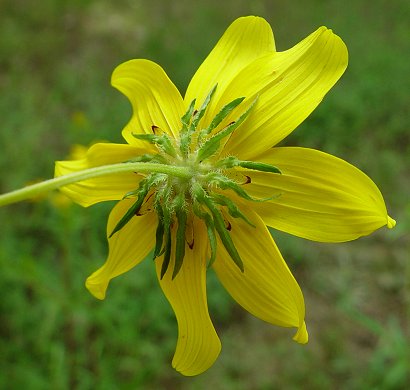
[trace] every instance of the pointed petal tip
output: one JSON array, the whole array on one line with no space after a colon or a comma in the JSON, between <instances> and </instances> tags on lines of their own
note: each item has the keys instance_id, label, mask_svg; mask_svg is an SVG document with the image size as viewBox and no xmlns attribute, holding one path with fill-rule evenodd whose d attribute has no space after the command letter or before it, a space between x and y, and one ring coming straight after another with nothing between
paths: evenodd
<instances>
[{"instance_id":1,"label":"pointed petal tip","mask_svg":"<svg viewBox=\"0 0 410 390\"><path fill-rule=\"evenodd\" d=\"M294 335L293 340L300 344L306 344L308 341L308 334L305 321L299 328L296 334Z\"/></svg>"},{"instance_id":2,"label":"pointed petal tip","mask_svg":"<svg viewBox=\"0 0 410 390\"><path fill-rule=\"evenodd\" d=\"M238 18L233 21L233 23L252 23L254 22L263 24L268 25L270 26L266 19L260 16L256 15L246 15L248 16L243 16Z\"/></svg>"},{"instance_id":3,"label":"pointed petal tip","mask_svg":"<svg viewBox=\"0 0 410 390\"><path fill-rule=\"evenodd\" d=\"M396 220L395 220L389 216L387 216L387 227L390 229L394 228L396 225Z\"/></svg>"},{"instance_id":4,"label":"pointed petal tip","mask_svg":"<svg viewBox=\"0 0 410 390\"><path fill-rule=\"evenodd\" d=\"M326 34L321 36L334 40L333 41L333 43L337 49L339 54L339 59L340 63L339 64L340 68L345 70L348 64L348 50L346 45L342 38L336 33L331 29L325 26L321 26L316 30L319 35L324 34Z\"/></svg>"},{"instance_id":5,"label":"pointed petal tip","mask_svg":"<svg viewBox=\"0 0 410 390\"><path fill-rule=\"evenodd\" d=\"M103 281L94 280L97 279L92 275L86 280L85 285L89 292L96 298L100 300L104 300L106 295L106 292L108 285L109 282L105 280Z\"/></svg>"}]
</instances>

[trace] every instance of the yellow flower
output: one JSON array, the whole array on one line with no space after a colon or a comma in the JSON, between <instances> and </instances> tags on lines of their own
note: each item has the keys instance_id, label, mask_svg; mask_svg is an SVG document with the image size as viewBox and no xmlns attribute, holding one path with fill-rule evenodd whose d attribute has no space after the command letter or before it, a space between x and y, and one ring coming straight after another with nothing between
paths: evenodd
<instances>
[{"instance_id":1,"label":"yellow flower","mask_svg":"<svg viewBox=\"0 0 410 390\"><path fill-rule=\"evenodd\" d=\"M109 200L120 200L109 216L107 230L109 254L105 264L87 279L86 286L95 297L104 299L109 281L134 267L149 255L154 256L159 283L175 312L178 323L178 340L172 366L185 375L196 375L208 369L218 357L221 346L208 312L206 293L206 266L213 268L224 287L241 306L257 317L272 324L298 329L293 340L306 344L308 336L304 320L305 308L301 291L265 225L308 239L325 242L341 242L355 239L383 226L393 227L395 222L389 217L380 191L364 173L341 159L316 150L297 147L274 147L310 114L345 71L348 58L347 50L342 40L325 27L320 28L289 50L277 53L271 28L263 18L246 17L238 19L231 25L194 75L183 98L160 66L148 60L131 60L120 65L113 72L111 84L128 97L133 107L133 116L122 132L127 144L100 143L92 146L82 160L56 162L56 176L104 165L130 161L153 162L169 167L184 167L187 173L183 176L159 172L145 173L131 172L111 174L68 185L61 190L82 206Z\"/></svg>"}]
</instances>

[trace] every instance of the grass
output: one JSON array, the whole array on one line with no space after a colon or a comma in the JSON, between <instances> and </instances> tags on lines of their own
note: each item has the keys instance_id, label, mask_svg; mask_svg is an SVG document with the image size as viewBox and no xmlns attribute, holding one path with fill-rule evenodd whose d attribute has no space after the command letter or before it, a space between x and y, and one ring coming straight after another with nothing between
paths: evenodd
<instances>
[{"instance_id":1,"label":"grass","mask_svg":"<svg viewBox=\"0 0 410 390\"><path fill-rule=\"evenodd\" d=\"M182 92L195 70L230 22L238 16L253 13L266 17L273 26L279 51L286 49L323 24L334 29L348 44L351 59L347 73L314 113L284 144L314 147L337 155L359 166L377 182L398 225L393 231L384 230L358 241L338 245L316 244L273 231L272 233L305 293L310 341L304 348L292 342L288 331L265 324L242 311L222 289L211 272L208 283L210 310L224 347L220 358L208 372L196 378L183 378L170 368L176 335L176 322L157 284L152 264L148 261L112 283L107 301L97 302L84 288L84 279L100 265L106 256L105 229L106 217L113 204L98 205L87 210L65 202L54 193L36 202L27 202L0 209L0 292L0 388L15 389L231 389L404 389L410 386L409 368L410 272L408 257L410 242L410 180L409 97L409 6L407 1L311 1L308 8L305 2L235 1L206 1L192 7L191 2L83 1L44 0L40 8L35 1L4 1L0 6L0 109L1 120L0 192L15 189L32 180L53 177L53 161L66 158L72 144L88 144L96 140L121 141L120 131L130 116L128 101L108 85L111 72L116 65L130 58L149 58L161 64Z\"/></svg>"}]
</instances>

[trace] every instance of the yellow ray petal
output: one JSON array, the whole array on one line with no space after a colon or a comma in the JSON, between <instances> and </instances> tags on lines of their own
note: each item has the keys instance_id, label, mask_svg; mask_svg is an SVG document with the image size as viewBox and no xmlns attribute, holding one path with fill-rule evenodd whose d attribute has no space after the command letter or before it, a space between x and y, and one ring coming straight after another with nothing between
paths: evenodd
<instances>
[{"instance_id":1,"label":"yellow ray petal","mask_svg":"<svg viewBox=\"0 0 410 390\"><path fill-rule=\"evenodd\" d=\"M275 145L297 127L316 107L331 88L341 76L346 68L348 59L347 48L341 39L325 27L321 27L294 47L286 51L268 55L258 59L242 70L230 84L218 104L217 110L224 104L239 96L245 96L252 102L259 95L258 102L247 120L232 136L226 147L226 151L243 159L249 159Z\"/></svg>"},{"instance_id":2,"label":"yellow ray petal","mask_svg":"<svg viewBox=\"0 0 410 390\"><path fill-rule=\"evenodd\" d=\"M287 327L297 327L298 331L293 339L300 343L307 343L308 337L304 321L305 309L303 295L297 283L283 259L276 245L261 218L255 213L249 209L245 213L255 226L254 228L239 218L232 222L231 236L244 264L244 272L242 273L229 256L222 244L218 241L218 252L217 259L213 266L221 282L234 299L249 312L259 318L272 324Z\"/></svg>"},{"instance_id":3,"label":"yellow ray petal","mask_svg":"<svg viewBox=\"0 0 410 390\"><path fill-rule=\"evenodd\" d=\"M152 133L152 125L156 126L168 134L176 136L179 132L181 125L180 119L185 110L182 98L178 90L161 67L152 61L140 59L128 61L119 65L113 72L111 81L112 85L124 94L130 100L133 110L133 115L131 120L124 129L122 134L126 141L131 144L135 144L136 140L132 133Z\"/></svg>"},{"instance_id":4,"label":"yellow ray petal","mask_svg":"<svg viewBox=\"0 0 410 390\"><path fill-rule=\"evenodd\" d=\"M108 285L111 279L126 272L141 262L149 253L153 249L155 242L155 234L157 219L154 213L146 213L148 214L135 216L120 230L108 239L109 247L109 254L105 264L86 279L86 286L90 293L99 299L104 299ZM117 203L111 212L108 220L107 229L107 238L119 221L135 201L135 199L127 199Z\"/></svg>"},{"instance_id":5,"label":"yellow ray petal","mask_svg":"<svg viewBox=\"0 0 410 390\"><path fill-rule=\"evenodd\" d=\"M137 188L141 177L134 173L122 173L118 174L108 175L75 183L61 188L60 190L74 201L82 206L86 207L99 202L110 200L120 200L129 191ZM98 143L90 147L83 159L68 161L57 161L55 167L55 177L60 176L94 167L122 162L134 158L147 152L147 150L125 144Z\"/></svg>"},{"instance_id":6,"label":"yellow ray petal","mask_svg":"<svg viewBox=\"0 0 410 390\"><path fill-rule=\"evenodd\" d=\"M361 171L345 161L333 156L313 149L293 147L272 148L257 158L258 161L267 162L276 166L282 171L282 175L258 172L248 172L252 182L246 185L247 192L256 197L267 197L277 194L281 196L268 202L257 203L253 205L255 209L264 220L266 224L275 228L298 236L317 241L328 242L339 242L352 240L368 234L385 225L392 228L395 223L387 214L385 203L379 190L372 180Z\"/></svg>"},{"instance_id":7,"label":"yellow ray petal","mask_svg":"<svg viewBox=\"0 0 410 390\"><path fill-rule=\"evenodd\" d=\"M224 90L239 71L256 59L268 53L275 51L275 46L273 34L270 26L263 18L252 16L237 18L229 27L194 75L188 87L184 100L187 105L195 98L197 99L197 104L201 104L212 88L218 83L218 86L204 119L204 123L212 119L214 113L213 108ZM247 96L242 94L235 97Z\"/></svg>"},{"instance_id":8,"label":"yellow ray petal","mask_svg":"<svg viewBox=\"0 0 410 390\"><path fill-rule=\"evenodd\" d=\"M159 282L164 293L174 310L178 323L178 340L172 364L176 370L187 376L197 375L208 369L214 362L220 353L221 345L208 313L206 293L206 259L207 237L205 229L200 222L196 221L193 226L194 232L194 241L193 250L186 244L185 257L180 271L173 281L171 277L175 259L172 259L167 272ZM163 260L163 257L156 260L157 272L159 279Z\"/></svg>"}]
</instances>

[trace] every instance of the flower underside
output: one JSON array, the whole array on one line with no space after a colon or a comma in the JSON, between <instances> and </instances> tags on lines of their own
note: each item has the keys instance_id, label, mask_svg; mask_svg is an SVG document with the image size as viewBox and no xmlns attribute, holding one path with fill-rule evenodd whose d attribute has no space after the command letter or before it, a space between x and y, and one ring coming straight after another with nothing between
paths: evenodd
<instances>
[{"instance_id":1,"label":"flower underside","mask_svg":"<svg viewBox=\"0 0 410 390\"><path fill-rule=\"evenodd\" d=\"M224 216L227 212L232 218L241 218L253 227L252 222L243 214L233 200L224 194L224 190L231 190L238 196L248 201L262 201L271 199L277 196L266 199L254 199L240 186L248 181L245 172L242 176L245 180L241 183L234 179L230 172L237 167L259 171L281 173L277 167L269 164L250 161L243 161L233 156L219 159L220 153L231 134L245 121L255 104L257 99L250 104L236 120L231 122L221 129L217 130L224 119L246 99L242 96L225 105L206 128L201 128L199 124L207 109L217 85L210 92L199 109L195 110L195 98L191 103L188 109L181 119L182 126L177 140L171 137L156 126L152 124L152 134L132 134L135 138L154 144L158 152L154 154L145 154L130 161L135 162L153 162L173 166L187 167L190 174L185 177L156 172L149 174L140 182L138 188L127 193L124 198L135 198L136 200L111 232L110 237L124 227L134 216L149 210L154 210L158 216L158 223L156 231L156 244L154 250L154 258L164 255L161 271L161 280L167 271L171 260L172 246L175 245L175 259L172 278L176 277L182 265L185 253L185 243L192 247L194 241L186 239L187 226L192 215L202 219L206 226L211 252L208 262L208 268L216 258L217 235L236 265L243 273L244 267L239 254L230 236L230 224ZM172 242L172 229L176 226L175 242Z\"/></svg>"},{"instance_id":2,"label":"flower underside","mask_svg":"<svg viewBox=\"0 0 410 390\"><path fill-rule=\"evenodd\" d=\"M310 240L321 242L346 242L369 234L383 226L394 227L395 221L389 217L382 194L374 182L364 173L344 160L315 149L277 145L309 116L345 71L348 60L347 48L343 41L329 29L321 27L290 49L281 52L276 50L273 33L268 23L262 18L249 16L234 21L194 75L183 97L160 66L148 60L138 59L128 61L114 69L111 81L113 86L128 97L133 109L133 116L122 132L127 144L98 143L74 160L56 162L55 178L0 195L0 206L30 198L54 189L60 189L75 202L86 207L102 201L120 200L108 218L109 253L106 262L87 279L86 287L97 299L104 299L110 281L139 264L152 250L160 286L175 313L178 324L178 339L172 366L187 377L200 374L212 365L221 351L221 344L209 314L206 293L206 267L211 265L221 283L235 301L251 314L273 325L297 328L294 340L301 344L308 341L303 294L270 234L268 227Z\"/></svg>"}]
</instances>

